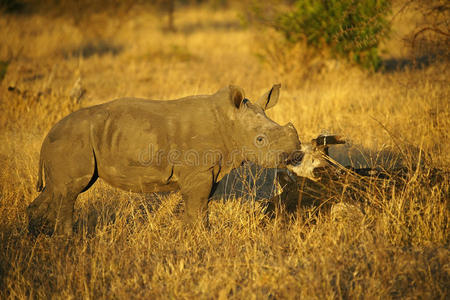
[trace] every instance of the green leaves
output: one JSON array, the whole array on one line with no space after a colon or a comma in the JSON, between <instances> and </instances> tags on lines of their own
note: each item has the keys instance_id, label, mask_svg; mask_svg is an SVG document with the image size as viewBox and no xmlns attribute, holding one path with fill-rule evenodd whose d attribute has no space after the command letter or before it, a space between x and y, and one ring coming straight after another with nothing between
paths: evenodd
<instances>
[{"instance_id":1,"label":"green leaves","mask_svg":"<svg viewBox=\"0 0 450 300\"><path fill-rule=\"evenodd\" d=\"M279 15L275 23L276 30L282 31L288 41L295 43L306 40L307 45L315 48L319 51L328 48L333 56L345 58L358 64L365 68L376 70L380 65L380 60L378 52L378 48L381 41L389 35L390 25L386 18L391 10L391 0L297 0L292 11Z\"/></svg>"}]
</instances>

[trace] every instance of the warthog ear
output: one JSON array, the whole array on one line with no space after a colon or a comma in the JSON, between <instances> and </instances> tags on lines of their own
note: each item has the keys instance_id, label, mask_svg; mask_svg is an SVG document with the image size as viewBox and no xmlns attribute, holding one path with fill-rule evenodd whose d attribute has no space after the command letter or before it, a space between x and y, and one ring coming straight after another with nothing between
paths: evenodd
<instances>
[{"instance_id":1,"label":"warthog ear","mask_svg":"<svg viewBox=\"0 0 450 300\"><path fill-rule=\"evenodd\" d=\"M240 107L242 103L245 98L243 89L237 86L231 85L229 87L230 94L230 98L235 107L238 108Z\"/></svg>"},{"instance_id":2,"label":"warthog ear","mask_svg":"<svg viewBox=\"0 0 450 300\"><path fill-rule=\"evenodd\" d=\"M266 110L276 105L278 101L281 84L275 84L271 89L260 97L255 104L260 106L262 109Z\"/></svg>"}]
</instances>

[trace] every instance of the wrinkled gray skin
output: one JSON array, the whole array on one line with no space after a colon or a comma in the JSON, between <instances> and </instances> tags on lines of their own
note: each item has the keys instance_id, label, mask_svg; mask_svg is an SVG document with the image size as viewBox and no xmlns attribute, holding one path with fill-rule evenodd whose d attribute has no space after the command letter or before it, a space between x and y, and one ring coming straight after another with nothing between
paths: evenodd
<instances>
[{"instance_id":1,"label":"wrinkled gray skin","mask_svg":"<svg viewBox=\"0 0 450 300\"><path fill-rule=\"evenodd\" d=\"M193 96L171 101L156 101L132 98L124 98L103 104L82 109L71 114L60 121L50 130L42 145L39 168L38 190L43 192L28 206L29 228L32 233L38 232L68 234L72 233L74 204L79 194L87 190L99 177L111 185L127 191L142 192L181 191L185 204L185 220L190 224L202 219L206 221L208 200L218 181L233 168L237 167L244 161L252 161L264 167L283 166L288 154L300 150L300 144L296 129L290 124L281 126L268 118L264 111L277 103L280 85L275 85L254 103L244 98L244 90L235 86L229 86L212 95ZM44 188L42 174L46 180Z\"/></svg>"}]
</instances>

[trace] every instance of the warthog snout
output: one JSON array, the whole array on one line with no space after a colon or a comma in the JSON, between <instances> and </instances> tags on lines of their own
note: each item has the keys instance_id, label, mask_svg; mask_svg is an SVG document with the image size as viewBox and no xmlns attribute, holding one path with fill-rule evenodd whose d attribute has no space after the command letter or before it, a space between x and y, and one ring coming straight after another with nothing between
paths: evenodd
<instances>
[{"instance_id":1,"label":"warthog snout","mask_svg":"<svg viewBox=\"0 0 450 300\"><path fill-rule=\"evenodd\" d=\"M314 139L310 142L312 143L302 144L300 151L303 155L291 158L291 162L288 166L288 169L294 172L297 176L309 178L315 182L321 179L313 172L317 169L326 167L331 165L329 161L328 152L329 145L344 144L345 142L341 137L333 135L321 135Z\"/></svg>"}]
</instances>

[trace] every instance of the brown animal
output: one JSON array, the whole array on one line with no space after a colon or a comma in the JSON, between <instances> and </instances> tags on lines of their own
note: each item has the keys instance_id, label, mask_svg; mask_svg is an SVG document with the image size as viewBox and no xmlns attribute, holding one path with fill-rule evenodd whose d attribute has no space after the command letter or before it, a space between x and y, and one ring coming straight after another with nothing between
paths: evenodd
<instances>
[{"instance_id":1,"label":"brown animal","mask_svg":"<svg viewBox=\"0 0 450 300\"><path fill-rule=\"evenodd\" d=\"M301 147L301 151L303 155L302 160L297 164L293 165L289 165L287 168L298 176L307 178L313 181L319 181L321 178L314 173L317 169L324 168L330 165L328 154L328 148L330 145L343 144L346 142L338 136L332 135L321 135L314 139L308 144L303 144Z\"/></svg>"},{"instance_id":2,"label":"brown animal","mask_svg":"<svg viewBox=\"0 0 450 300\"><path fill-rule=\"evenodd\" d=\"M30 233L37 233L41 231L51 235L54 231L66 234L72 233L74 204L79 194L89 189L99 177L111 185L128 191L141 192L173 191L180 190L185 202L185 219L190 224L199 219L206 220L208 200L218 181L233 168L237 167L244 161L252 161L266 167L283 166L290 154L300 149L300 142L296 131L292 124L281 126L265 116L265 110L274 106L278 101L280 85L275 86L253 103L244 97L244 90L235 86L226 87L211 95L192 96L172 101L157 101L132 98L123 98L103 104L82 109L71 114L60 121L50 130L43 143L40 155L38 189L41 193L28 207Z\"/></svg>"},{"instance_id":3,"label":"brown animal","mask_svg":"<svg viewBox=\"0 0 450 300\"><path fill-rule=\"evenodd\" d=\"M334 147L330 158L329 153L329 147L338 144L343 144L346 142L338 136L332 135L321 135L309 143L302 144L301 148L303 156L302 160L295 164L286 166L289 171L279 172L277 175L278 182L282 188L282 193L272 198L270 202L277 208L280 203L286 211L292 212L296 211L300 206L304 208L313 207L321 207L329 200L345 192L349 195L354 192L360 191L369 182L373 183L375 179L397 179L391 181L391 185L403 182L408 172L408 168L393 165L387 168L379 167L369 167L357 168L350 166L342 166L339 161L332 158L337 152L339 155L339 147ZM353 158L356 165L358 156L353 157L349 150L340 148L341 152L348 155L343 161L351 161ZM340 204L335 209L348 208L344 204ZM335 205L331 200L326 206ZM398 158L394 161L398 164ZM342 161L342 153L340 159Z\"/></svg>"},{"instance_id":4,"label":"brown animal","mask_svg":"<svg viewBox=\"0 0 450 300\"><path fill-rule=\"evenodd\" d=\"M333 135L320 135L316 138L312 139L310 143L302 144L301 147L302 158L299 162L287 166L287 170L281 171L277 173L277 180L282 189L282 193L272 198L269 202L273 210L281 204L287 212L294 212L300 205L305 206L318 205L317 201L324 197L324 185L331 184L330 178L338 169L333 166L328 155L329 146L339 144L344 144L345 142L341 137ZM325 176L327 180L322 180L322 176Z\"/></svg>"}]
</instances>

